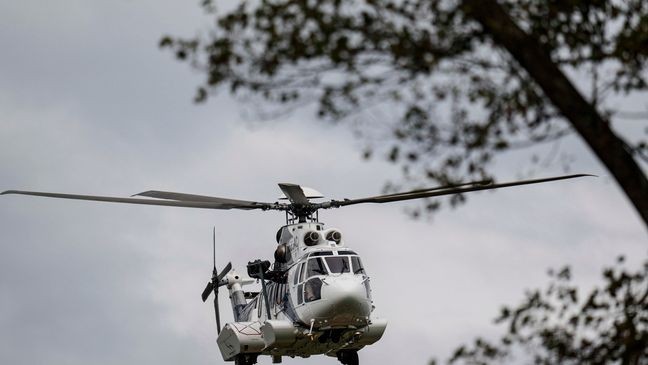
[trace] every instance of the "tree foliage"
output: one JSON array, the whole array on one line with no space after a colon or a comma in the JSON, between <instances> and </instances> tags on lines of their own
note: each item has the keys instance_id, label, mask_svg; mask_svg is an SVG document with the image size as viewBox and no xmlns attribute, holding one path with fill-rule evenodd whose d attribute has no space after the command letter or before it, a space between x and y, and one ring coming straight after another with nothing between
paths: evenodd
<instances>
[{"instance_id":1,"label":"tree foliage","mask_svg":"<svg viewBox=\"0 0 648 365\"><path fill-rule=\"evenodd\" d=\"M604 270L603 283L584 296L571 281L571 272L568 266L558 271L550 271L551 282L545 289L528 292L522 303L515 307L504 307L495 322L506 327L506 332L496 343L478 337L473 344L458 348L450 360L450 364L503 364L507 363L558 364L630 364L635 365L648 364L648 260L635 272L628 271L623 264L622 256L615 266Z\"/></svg>"},{"instance_id":2,"label":"tree foliage","mask_svg":"<svg viewBox=\"0 0 648 365\"><path fill-rule=\"evenodd\" d=\"M552 63L581 83L580 88L588 91L588 102L608 123L619 111L606 102L607 98L645 92L647 87L648 31L648 4L643 0L608 1L542 0L471 1L449 0L297 0L239 1L233 9L220 12L212 0L203 0L204 10L215 17L215 26L204 35L188 39L165 36L160 45L172 49L179 59L188 61L206 75L205 81L198 89L195 100L202 101L224 85L235 96L257 103L259 98L286 111L308 103L316 103L318 116L337 121L366 109L385 108L398 114L398 123L388 123L389 147L384 150L389 160L402 166L405 181L427 184L429 179L442 184L456 183L470 179L491 179L489 168L494 157L503 152L556 140L574 132L573 121L566 121L564 110L558 110L538 83L511 53L500 47L492 33L474 14L490 17L488 5L504 9L518 27L547 53ZM621 149L635 157L647 154L644 139L632 143L623 141ZM648 197L645 175L639 188ZM648 218L648 209L638 208L641 214Z\"/></svg>"}]
</instances>

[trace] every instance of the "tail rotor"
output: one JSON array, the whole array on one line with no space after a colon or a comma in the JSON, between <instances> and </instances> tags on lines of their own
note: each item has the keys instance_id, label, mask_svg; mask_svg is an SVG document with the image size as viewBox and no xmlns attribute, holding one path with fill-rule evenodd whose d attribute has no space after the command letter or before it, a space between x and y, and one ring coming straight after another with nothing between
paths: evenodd
<instances>
[{"instance_id":1,"label":"tail rotor","mask_svg":"<svg viewBox=\"0 0 648 365\"><path fill-rule=\"evenodd\" d=\"M218 334L220 334L221 326L218 299L219 287L226 284L226 282L222 282L223 279L232 268L231 262L227 264L225 268L219 273L218 272L216 267L215 256L215 227L213 230L213 268L211 281L208 282L205 288L202 293L201 297L203 302L206 302L212 291L214 294L214 306L217 329Z\"/></svg>"}]
</instances>

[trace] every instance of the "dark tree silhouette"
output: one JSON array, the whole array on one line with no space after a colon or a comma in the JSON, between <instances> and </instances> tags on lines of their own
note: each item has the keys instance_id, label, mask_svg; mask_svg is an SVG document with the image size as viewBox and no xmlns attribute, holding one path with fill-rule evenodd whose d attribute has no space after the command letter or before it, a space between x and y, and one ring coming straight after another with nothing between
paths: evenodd
<instances>
[{"instance_id":1,"label":"dark tree silhouette","mask_svg":"<svg viewBox=\"0 0 648 365\"><path fill-rule=\"evenodd\" d=\"M164 36L160 45L172 49L179 59L186 60L206 74L206 82L198 88L196 100L201 102L223 85L233 94L247 100L260 98L285 111L308 103L317 103L319 117L339 120L365 109L387 107L403 116L398 123L390 125L389 159L402 165L405 181L455 183L468 179L490 179L489 164L498 153L559 139L576 131L615 178L647 225L648 221L648 180L635 159L648 155L645 140L625 141L612 128L611 124L621 113L607 100L646 92L648 48L648 4L645 0L589 1L563 0L331 0L270 0L237 2L236 8L219 13L211 0L203 0L203 7L216 18L215 26L203 36L187 39ZM588 90L586 97L578 90Z\"/></svg>"},{"instance_id":2,"label":"dark tree silhouette","mask_svg":"<svg viewBox=\"0 0 648 365\"><path fill-rule=\"evenodd\" d=\"M603 273L603 284L584 296L579 291L571 282L571 274L568 267L550 274L551 280L546 289L528 292L522 303L516 307L504 307L496 322L507 327L506 333L496 343L478 337L471 345L458 348L450 360L450 364L504 364L508 363L553 364L607 364L640 365L648 364L648 260L635 272L626 271L622 256L615 267L605 269Z\"/></svg>"}]
</instances>

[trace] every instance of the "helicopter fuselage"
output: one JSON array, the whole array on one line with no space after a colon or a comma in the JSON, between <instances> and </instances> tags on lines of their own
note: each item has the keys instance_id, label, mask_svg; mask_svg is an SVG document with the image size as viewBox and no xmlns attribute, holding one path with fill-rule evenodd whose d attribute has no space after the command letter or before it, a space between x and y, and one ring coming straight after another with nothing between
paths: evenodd
<instances>
[{"instance_id":1,"label":"helicopter fuselage","mask_svg":"<svg viewBox=\"0 0 648 365\"><path fill-rule=\"evenodd\" d=\"M339 231L335 229L325 229L322 222L303 222L282 227L277 235L278 247L275 253L274 273L281 273L266 285L266 296L262 291L243 305L240 300L242 296L242 286L251 282L241 278L235 271L230 272L224 280L228 281L236 321L225 326L218 339L219 346L226 361L246 353L279 356L297 356L306 357L317 354L328 354L335 357L340 349L357 350L380 339L386 327L386 321L372 318L373 305L371 297L370 280L357 253L347 248Z\"/></svg>"}]
</instances>

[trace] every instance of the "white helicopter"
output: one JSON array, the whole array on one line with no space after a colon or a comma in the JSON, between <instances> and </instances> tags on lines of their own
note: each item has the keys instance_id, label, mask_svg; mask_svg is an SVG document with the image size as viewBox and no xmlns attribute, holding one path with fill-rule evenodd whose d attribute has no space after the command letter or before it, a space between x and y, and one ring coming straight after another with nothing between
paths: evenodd
<instances>
[{"instance_id":1,"label":"white helicopter","mask_svg":"<svg viewBox=\"0 0 648 365\"><path fill-rule=\"evenodd\" d=\"M214 239L214 264L212 277L202 294L203 302L214 292L214 306L218 336L217 342L224 361L234 361L236 365L254 365L259 355L271 355L273 363L280 363L283 356L300 357L323 354L335 357L344 365L359 365L358 350L379 341L387 327L387 320L373 317L374 306L371 297L370 279L357 253L347 247L339 230L326 227L318 218L318 210L365 203L384 203L561 180L593 175L577 174L496 184L491 181L480 181L356 199L331 200L322 202L310 201L324 198L322 194L312 189L293 184L278 184L284 195L280 199L290 201L269 203L160 191L147 191L132 196L142 196L146 199L10 190L0 193L96 201L209 209L276 210L285 212L287 223L278 230L276 237L277 245L274 255L275 262L257 260L247 263L247 276L237 273L229 262L219 274L215 264L215 234ZM226 286L229 293L235 322L228 323L221 329L218 296L220 286ZM261 292L244 291L244 286L261 281Z\"/></svg>"}]
</instances>

